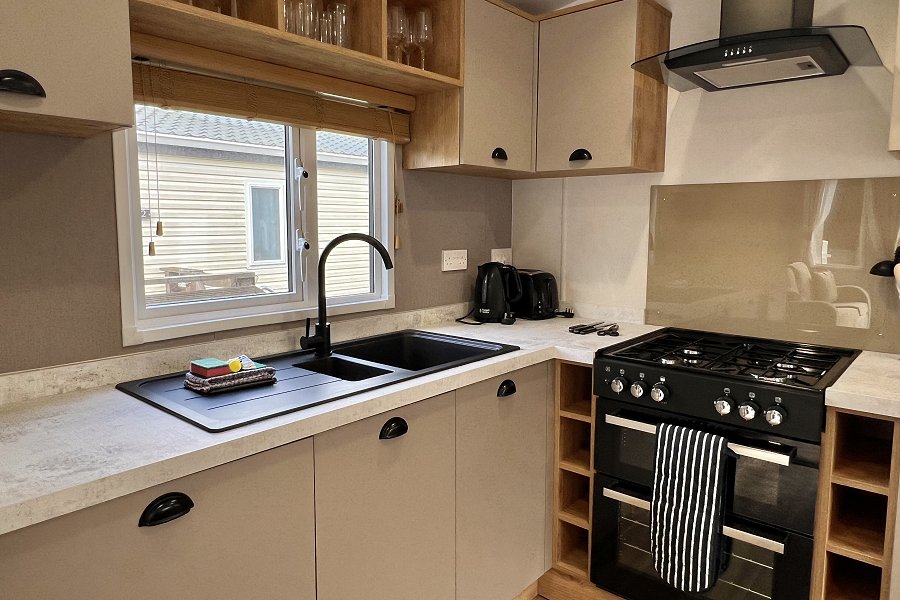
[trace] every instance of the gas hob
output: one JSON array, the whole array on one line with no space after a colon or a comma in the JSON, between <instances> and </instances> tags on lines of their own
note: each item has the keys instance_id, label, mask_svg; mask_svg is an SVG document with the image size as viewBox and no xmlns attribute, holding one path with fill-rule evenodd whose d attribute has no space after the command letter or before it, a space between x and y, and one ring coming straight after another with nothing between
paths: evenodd
<instances>
[{"instance_id":1,"label":"gas hob","mask_svg":"<svg viewBox=\"0 0 900 600\"><path fill-rule=\"evenodd\" d=\"M824 420L824 392L854 360L860 351L673 328L668 328L598 351L595 357L595 394L632 404L650 406L677 414L759 431L815 442L819 441Z\"/></svg>"}]
</instances>

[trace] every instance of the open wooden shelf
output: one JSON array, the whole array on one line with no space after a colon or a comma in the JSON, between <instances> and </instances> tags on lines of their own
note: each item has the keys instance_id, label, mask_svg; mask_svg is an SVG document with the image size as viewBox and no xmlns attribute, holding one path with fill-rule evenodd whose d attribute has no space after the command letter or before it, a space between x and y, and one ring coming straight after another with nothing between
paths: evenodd
<instances>
[{"instance_id":1,"label":"open wooden shelf","mask_svg":"<svg viewBox=\"0 0 900 600\"><path fill-rule=\"evenodd\" d=\"M887 517L887 497L839 485L832 485L833 506L830 519L829 536L826 546L827 551L879 567L883 566Z\"/></svg>"},{"instance_id":2,"label":"open wooden shelf","mask_svg":"<svg viewBox=\"0 0 900 600\"><path fill-rule=\"evenodd\" d=\"M559 543L559 556L556 566L584 578L588 576L589 561L588 557L589 537L588 530L563 521L558 521Z\"/></svg>"},{"instance_id":3,"label":"open wooden shelf","mask_svg":"<svg viewBox=\"0 0 900 600\"><path fill-rule=\"evenodd\" d=\"M559 476L559 511L557 517L569 523L586 529L590 529L590 521L591 481L590 477L567 471L560 471Z\"/></svg>"},{"instance_id":4,"label":"open wooden shelf","mask_svg":"<svg viewBox=\"0 0 900 600\"><path fill-rule=\"evenodd\" d=\"M831 600L876 600L880 599L880 593L882 572L879 568L837 555L829 554L827 558L827 574L825 586L825 597Z\"/></svg>"},{"instance_id":5,"label":"open wooden shelf","mask_svg":"<svg viewBox=\"0 0 900 600\"><path fill-rule=\"evenodd\" d=\"M832 481L842 485L880 494L887 495L889 491L893 432L893 422L844 413L838 413L836 417L835 454Z\"/></svg>"},{"instance_id":6,"label":"open wooden shelf","mask_svg":"<svg viewBox=\"0 0 900 600\"><path fill-rule=\"evenodd\" d=\"M459 70L451 76L394 63L381 56L331 45L280 30L270 24L260 24L190 6L174 0L129 0L131 25L132 31L242 57L408 94L421 94L458 88L462 86ZM447 52L453 52L452 43ZM438 30L435 36L444 34ZM451 2L458 8L458 2Z\"/></svg>"},{"instance_id":7,"label":"open wooden shelf","mask_svg":"<svg viewBox=\"0 0 900 600\"><path fill-rule=\"evenodd\" d=\"M568 417L571 413L572 418L581 418L590 422L592 414L592 370L583 366L566 363L560 363L560 412Z\"/></svg>"},{"instance_id":8,"label":"open wooden shelf","mask_svg":"<svg viewBox=\"0 0 900 600\"><path fill-rule=\"evenodd\" d=\"M591 476L591 424L578 420L561 417L559 424L559 464L560 468L584 475Z\"/></svg>"}]
</instances>

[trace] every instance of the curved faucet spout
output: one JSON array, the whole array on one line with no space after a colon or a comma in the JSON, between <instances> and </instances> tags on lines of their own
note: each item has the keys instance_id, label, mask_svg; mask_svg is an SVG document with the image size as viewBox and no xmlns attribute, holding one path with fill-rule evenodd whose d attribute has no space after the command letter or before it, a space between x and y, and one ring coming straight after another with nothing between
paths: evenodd
<instances>
[{"instance_id":1,"label":"curved faucet spout","mask_svg":"<svg viewBox=\"0 0 900 600\"><path fill-rule=\"evenodd\" d=\"M325 268L327 259L333 249L337 246L348 241L360 241L368 243L379 253L387 270L393 268L393 263L389 253L383 244L372 236L359 233L347 233L334 238L323 250L318 263L318 323L316 327L316 334L313 338L305 337L301 339L301 347L306 348L316 347L316 356L327 356L331 355L330 330L327 322L326 305Z\"/></svg>"}]
</instances>

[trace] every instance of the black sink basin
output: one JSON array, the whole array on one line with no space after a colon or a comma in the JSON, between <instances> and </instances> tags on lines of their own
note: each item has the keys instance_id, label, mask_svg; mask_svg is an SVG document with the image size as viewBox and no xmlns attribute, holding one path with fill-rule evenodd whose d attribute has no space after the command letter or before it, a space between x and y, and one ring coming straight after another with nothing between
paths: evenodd
<instances>
[{"instance_id":1,"label":"black sink basin","mask_svg":"<svg viewBox=\"0 0 900 600\"><path fill-rule=\"evenodd\" d=\"M292 366L330 376L347 381L360 381L391 373L391 371L356 362L353 362L334 356L298 362Z\"/></svg>"},{"instance_id":2,"label":"black sink basin","mask_svg":"<svg viewBox=\"0 0 900 600\"><path fill-rule=\"evenodd\" d=\"M417 331L403 331L396 333L335 345L334 352L340 355L382 364L410 371L420 371L448 364L462 364L470 360L478 360L495 352L499 344L433 334Z\"/></svg>"},{"instance_id":3,"label":"black sink basin","mask_svg":"<svg viewBox=\"0 0 900 600\"><path fill-rule=\"evenodd\" d=\"M204 396L183 386L184 372L117 384L118 389L210 432L222 431L283 414L293 412L432 373L518 350L515 346L411 330L334 344L332 357L317 358L312 350L262 357L256 360L276 369L277 382L270 385L223 391L214 395Z\"/></svg>"}]
</instances>

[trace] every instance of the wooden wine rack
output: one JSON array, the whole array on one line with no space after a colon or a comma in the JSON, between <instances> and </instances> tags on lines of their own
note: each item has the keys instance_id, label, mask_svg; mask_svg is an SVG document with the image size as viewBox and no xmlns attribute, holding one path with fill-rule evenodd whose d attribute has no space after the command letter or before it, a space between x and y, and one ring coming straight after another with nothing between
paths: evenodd
<instances>
[{"instance_id":1,"label":"wooden wine rack","mask_svg":"<svg viewBox=\"0 0 900 600\"><path fill-rule=\"evenodd\" d=\"M891 576L896 519L898 487L900 483L900 421L829 408L823 441L816 529L811 600L890 600Z\"/></svg>"}]
</instances>

